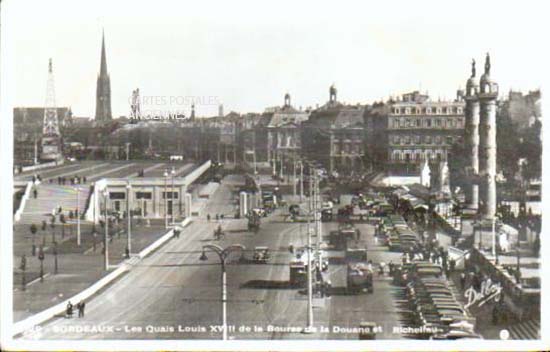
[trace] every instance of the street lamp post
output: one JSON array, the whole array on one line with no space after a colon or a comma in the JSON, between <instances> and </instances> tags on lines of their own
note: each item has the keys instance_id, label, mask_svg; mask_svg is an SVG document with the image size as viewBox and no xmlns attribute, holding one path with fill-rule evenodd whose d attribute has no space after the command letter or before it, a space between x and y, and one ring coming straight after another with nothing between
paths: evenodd
<instances>
[{"instance_id":1,"label":"street lamp post","mask_svg":"<svg viewBox=\"0 0 550 352\"><path fill-rule=\"evenodd\" d=\"M168 227L167 206L167 181L168 173L167 169L165 169L164 174L164 210L165 226L166 230Z\"/></svg>"},{"instance_id":2,"label":"street lamp post","mask_svg":"<svg viewBox=\"0 0 550 352\"><path fill-rule=\"evenodd\" d=\"M77 227L77 245L80 246L81 246L81 233L80 220L79 203L79 199L80 187L76 187L77 201L76 209Z\"/></svg>"},{"instance_id":3,"label":"street lamp post","mask_svg":"<svg viewBox=\"0 0 550 352\"><path fill-rule=\"evenodd\" d=\"M54 259L54 274L57 274L58 272L58 252L57 248L58 248L57 242L55 242L54 245L53 249Z\"/></svg>"},{"instance_id":4,"label":"street lamp post","mask_svg":"<svg viewBox=\"0 0 550 352\"><path fill-rule=\"evenodd\" d=\"M106 188L103 190L104 202L104 213L105 221L104 242L104 269L107 270L109 269L108 239L108 229L109 225L108 222L107 205L109 194Z\"/></svg>"},{"instance_id":5,"label":"street lamp post","mask_svg":"<svg viewBox=\"0 0 550 352\"><path fill-rule=\"evenodd\" d=\"M228 257L231 252L239 250L244 251L246 248L242 245L238 244L234 244L229 246L224 249L217 245L204 245L202 253L199 259L204 261L208 259L206 255L206 249L215 252L219 256L221 268L221 279L222 289L221 293L222 309L222 322L223 330L222 339L227 341L227 292L226 269L226 261Z\"/></svg>"},{"instance_id":6,"label":"street lamp post","mask_svg":"<svg viewBox=\"0 0 550 352\"><path fill-rule=\"evenodd\" d=\"M301 160L300 161L299 163L300 167L300 202L304 201L303 200L304 192L303 173L303 164Z\"/></svg>"},{"instance_id":7,"label":"street lamp post","mask_svg":"<svg viewBox=\"0 0 550 352\"><path fill-rule=\"evenodd\" d=\"M492 228L492 254L496 259L496 237L495 220L495 216L494 213L491 220Z\"/></svg>"},{"instance_id":8,"label":"street lamp post","mask_svg":"<svg viewBox=\"0 0 550 352\"><path fill-rule=\"evenodd\" d=\"M296 171L296 160L293 160L293 195L295 198L297 194L297 190L296 179L297 178Z\"/></svg>"},{"instance_id":9,"label":"street lamp post","mask_svg":"<svg viewBox=\"0 0 550 352\"><path fill-rule=\"evenodd\" d=\"M176 168L172 167L171 174L171 215L171 223L174 224L174 207L175 209L174 202L174 185L175 169Z\"/></svg>"},{"instance_id":10,"label":"street lamp post","mask_svg":"<svg viewBox=\"0 0 550 352\"><path fill-rule=\"evenodd\" d=\"M38 258L40 261L40 281L43 282L44 271L43 270L43 262L45 257L44 253L43 246L40 246L39 251Z\"/></svg>"},{"instance_id":11,"label":"street lamp post","mask_svg":"<svg viewBox=\"0 0 550 352\"><path fill-rule=\"evenodd\" d=\"M127 243L127 248L128 257L131 253L131 207L130 203L131 189L132 188L129 179L126 186L127 192Z\"/></svg>"}]
</instances>

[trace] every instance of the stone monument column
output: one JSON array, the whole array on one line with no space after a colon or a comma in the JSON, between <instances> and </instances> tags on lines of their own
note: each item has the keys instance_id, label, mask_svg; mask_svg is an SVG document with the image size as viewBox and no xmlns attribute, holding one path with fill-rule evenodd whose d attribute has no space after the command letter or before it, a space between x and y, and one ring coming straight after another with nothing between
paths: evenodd
<instances>
[{"instance_id":1,"label":"stone monument column","mask_svg":"<svg viewBox=\"0 0 550 352\"><path fill-rule=\"evenodd\" d=\"M483 196L484 204L481 210L484 218L491 219L495 216L496 212L496 159L497 155L496 136L496 101L498 94L498 85L491 80L490 75L490 59L487 53L485 67L485 71L480 80L480 91L478 95L480 103L480 162L479 166L480 170L480 175L483 181Z\"/></svg>"}]
</instances>

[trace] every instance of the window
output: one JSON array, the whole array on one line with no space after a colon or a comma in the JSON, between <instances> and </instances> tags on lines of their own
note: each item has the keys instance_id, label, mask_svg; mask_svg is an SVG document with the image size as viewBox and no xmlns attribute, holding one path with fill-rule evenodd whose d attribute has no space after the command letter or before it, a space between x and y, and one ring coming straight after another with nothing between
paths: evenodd
<instances>
[{"instance_id":1,"label":"window","mask_svg":"<svg viewBox=\"0 0 550 352\"><path fill-rule=\"evenodd\" d=\"M411 112L412 111L408 108L405 109L405 114L409 115Z\"/></svg>"},{"instance_id":2,"label":"window","mask_svg":"<svg viewBox=\"0 0 550 352\"><path fill-rule=\"evenodd\" d=\"M435 139L435 144L441 144L442 140L441 136L436 136Z\"/></svg>"},{"instance_id":3,"label":"window","mask_svg":"<svg viewBox=\"0 0 550 352\"><path fill-rule=\"evenodd\" d=\"M430 107L426 109L428 110L427 111L426 110L427 114L432 114L432 108Z\"/></svg>"},{"instance_id":4,"label":"window","mask_svg":"<svg viewBox=\"0 0 550 352\"><path fill-rule=\"evenodd\" d=\"M167 191L169 192L162 192L162 198L165 199L172 199L172 193L171 191ZM173 197L174 199L178 199L178 196L179 192L173 192Z\"/></svg>"},{"instance_id":5,"label":"window","mask_svg":"<svg viewBox=\"0 0 550 352\"><path fill-rule=\"evenodd\" d=\"M438 119L435 119L435 126L437 127L441 127L441 121L438 117Z\"/></svg>"},{"instance_id":6,"label":"window","mask_svg":"<svg viewBox=\"0 0 550 352\"><path fill-rule=\"evenodd\" d=\"M411 120L407 118L405 121L405 127L409 127L411 126L410 122L411 124Z\"/></svg>"},{"instance_id":7,"label":"window","mask_svg":"<svg viewBox=\"0 0 550 352\"><path fill-rule=\"evenodd\" d=\"M463 109L460 107L458 108L457 109L457 114L462 114L463 113Z\"/></svg>"},{"instance_id":8,"label":"window","mask_svg":"<svg viewBox=\"0 0 550 352\"><path fill-rule=\"evenodd\" d=\"M448 112L447 108L445 106L442 110L443 114L447 114Z\"/></svg>"},{"instance_id":9,"label":"window","mask_svg":"<svg viewBox=\"0 0 550 352\"><path fill-rule=\"evenodd\" d=\"M436 114L441 114L441 108L438 107L436 110Z\"/></svg>"},{"instance_id":10,"label":"window","mask_svg":"<svg viewBox=\"0 0 550 352\"><path fill-rule=\"evenodd\" d=\"M124 192L109 192L109 198L112 200L121 199L125 199L126 197L126 193Z\"/></svg>"},{"instance_id":11,"label":"window","mask_svg":"<svg viewBox=\"0 0 550 352\"><path fill-rule=\"evenodd\" d=\"M394 110L395 114L400 114L400 109L399 108L395 108Z\"/></svg>"},{"instance_id":12,"label":"window","mask_svg":"<svg viewBox=\"0 0 550 352\"><path fill-rule=\"evenodd\" d=\"M431 127L432 125L432 120L428 118L428 119L425 120L426 127Z\"/></svg>"},{"instance_id":13,"label":"window","mask_svg":"<svg viewBox=\"0 0 550 352\"><path fill-rule=\"evenodd\" d=\"M136 199L152 199L152 193L150 192L137 192L135 193Z\"/></svg>"},{"instance_id":14,"label":"window","mask_svg":"<svg viewBox=\"0 0 550 352\"><path fill-rule=\"evenodd\" d=\"M414 135L414 143L416 144L420 144L420 136L416 135L415 137Z\"/></svg>"},{"instance_id":15,"label":"window","mask_svg":"<svg viewBox=\"0 0 550 352\"><path fill-rule=\"evenodd\" d=\"M448 136L447 135L446 140L447 145L452 145L453 143L453 138L452 136Z\"/></svg>"},{"instance_id":16,"label":"window","mask_svg":"<svg viewBox=\"0 0 550 352\"><path fill-rule=\"evenodd\" d=\"M411 142L411 137L409 136L405 136L405 144L409 145Z\"/></svg>"},{"instance_id":17,"label":"window","mask_svg":"<svg viewBox=\"0 0 550 352\"><path fill-rule=\"evenodd\" d=\"M391 119L391 124L392 128L398 128L399 126L399 120L395 118Z\"/></svg>"},{"instance_id":18,"label":"window","mask_svg":"<svg viewBox=\"0 0 550 352\"><path fill-rule=\"evenodd\" d=\"M422 111L418 108L416 108L415 111L416 114L420 114L421 112Z\"/></svg>"},{"instance_id":19,"label":"window","mask_svg":"<svg viewBox=\"0 0 550 352\"><path fill-rule=\"evenodd\" d=\"M398 144L396 145L400 144L400 137L398 136L394 136L393 139L394 144Z\"/></svg>"},{"instance_id":20,"label":"window","mask_svg":"<svg viewBox=\"0 0 550 352\"><path fill-rule=\"evenodd\" d=\"M425 136L424 139L425 144L431 144L432 142L432 137L430 136Z\"/></svg>"},{"instance_id":21,"label":"window","mask_svg":"<svg viewBox=\"0 0 550 352\"><path fill-rule=\"evenodd\" d=\"M455 120L453 119L447 119L447 127L454 128L455 126Z\"/></svg>"},{"instance_id":22,"label":"window","mask_svg":"<svg viewBox=\"0 0 550 352\"><path fill-rule=\"evenodd\" d=\"M457 121L457 127L459 128L463 128L463 123L464 123L462 118L459 118Z\"/></svg>"}]
</instances>

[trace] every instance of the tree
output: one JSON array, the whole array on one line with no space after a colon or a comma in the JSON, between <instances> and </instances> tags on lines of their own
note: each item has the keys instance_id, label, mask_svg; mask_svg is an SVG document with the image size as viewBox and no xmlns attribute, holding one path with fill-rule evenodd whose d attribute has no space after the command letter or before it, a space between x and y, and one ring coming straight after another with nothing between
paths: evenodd
<instances>
[{"instance_id":1,"label":"tree","mask_svg":"<svg viewBox=\"0 0 550 352\"><path fill-rule=\"evenodd\" d=\"M522 144L520 149L521 156L526 159L526 164L522 171L522 175L525 180L540 179L542 174L542 142L540 138L542 126L540 120L536 120L534 124L525 130Z\"/></svg>"},{"instance_id":2,"label":"tree","mask_svg":"<svg viewBox=\"0 0 550 352\"><path fill-rule=\"evenodd\" d=\"M449 168L450 178L451 187L454 188L458 186L462 188L467 184L472 183L466 179L466 174L465 169L469 166L467 162L467 152L464 144L462 140L459 140L451 146L448 157L448 164Z\"/></svg>"},{"instance_id":3,"label":"tree","mask_svg":"<svg viewBox=\"0 0 550 352\"><path fill-rule=\"evenodd\" d=\"M518 162L520 157L519 153L520 147L520 136L518 133L518 125L512 121L507 104L506 103L503 108L498 111L497 116L497 166L499 170L501 170L506 179L509 181L513 180L518 171Z\"/></svg>"}]
</instances>

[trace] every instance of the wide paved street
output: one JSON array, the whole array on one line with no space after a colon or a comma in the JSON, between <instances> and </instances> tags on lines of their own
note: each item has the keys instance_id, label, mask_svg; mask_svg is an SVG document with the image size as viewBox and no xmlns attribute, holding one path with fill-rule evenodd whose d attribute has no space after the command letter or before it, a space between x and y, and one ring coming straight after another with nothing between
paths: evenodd
<instances>
[{"instance_id":1,"label":"wide paved street","mask_svg":"<svg viewBox=\"0 0 550 352\"><path fill-rule=\"evenodd\" d=\"M228 332L231 339L297 339L304 338L357 339L358 333L347 330L358 326L361 321L374 321L384 329L377 338L398 338L402 336L392 334L392 328L398 325L398 314L394 305L393 288L388 277L375 277L374 294L346 295L344 291L346 267L337 260L344 254L340 251L329 251L332 295L314 309L314 322L319 331L313 334L299 333L305 325L307 302L305 292L288 286L289 272L288 265L291 255L288 250L289 242L298 247L306 244L306 223L283 223L283 208L266 218L262 219L261 230L256 234L247 231L245 219L227 219L222 222L227 237L218 242L213 239L213 232L218 224L213 220L209 222L204 218L196 219L184 231L179 239L175 239L141 262L120 280L88 302L84 318L58 318L51 321L39 331L25 338L68 339L140 339L155 338L178 339L193 338L200 339L221 338L221 332L210 327L221 324L220 267L217 255L207 252L208 261L200 261L201 247L206 244L218 244L222 246L238 243L246 247L245 256L251 258L254 246L268 246L272 252L272 259L269 264L239 263L235 260L227 266L228 294L228 324L236 329ZM228 176L201 214L234 213L232 188L241 180L236 176ZM373 237L374 227L361 223L359 227L367 244L369 258L375 263L399 260L399 255L375 244ZM337 223L323 223L324 235L337 228ZM285 328L291 331L269 331L270 326ZM239 331L241 325L252 330ZM321 325L327 330L320 331Z\"/></svg>"}]
</instances>

